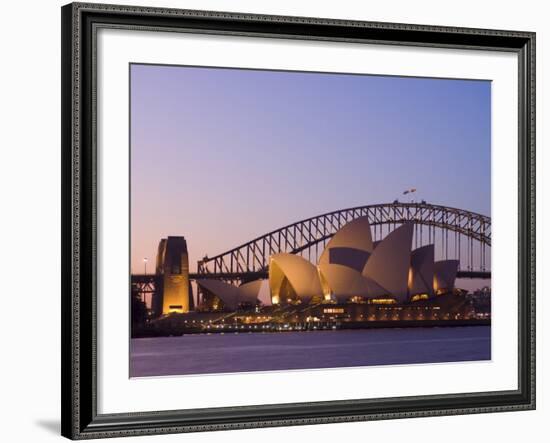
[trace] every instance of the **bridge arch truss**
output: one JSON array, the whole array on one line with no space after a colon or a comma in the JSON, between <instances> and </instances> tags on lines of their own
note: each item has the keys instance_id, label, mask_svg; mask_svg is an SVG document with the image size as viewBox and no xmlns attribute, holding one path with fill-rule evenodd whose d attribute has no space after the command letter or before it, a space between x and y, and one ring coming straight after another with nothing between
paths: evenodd
<instances>
[{"instance_id":1,"label":"bridge arch truss","mask_svg":"<svg viewBox=\"0 0 550 443\"><path fill-rule=\"evenodd\" d=\"M330 212L299 221L268 233L214 257L204 259L198 262L197 271L198 276L227 276L228 280L244 280L238 276L253 276L264 275L268 269L269 257L274 254L282 252L298 254L315 263L329 240L345 224L359 217L368 216L372 229L373 241L380 240L397 227L406 222L413 222L415 226L413 241L413 248L435 243L436 259L459 259L461 271L474 272L485 272L490 269L491 219L487 216L460 209L425 203L395 203L369 205Z\"/></svg>"}]
</instances>

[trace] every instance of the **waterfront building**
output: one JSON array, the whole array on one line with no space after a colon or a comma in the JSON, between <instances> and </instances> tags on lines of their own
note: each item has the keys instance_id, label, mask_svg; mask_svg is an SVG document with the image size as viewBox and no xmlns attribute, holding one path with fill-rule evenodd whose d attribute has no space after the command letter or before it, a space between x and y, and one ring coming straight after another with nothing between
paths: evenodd
<instances>
[{"instance_id":1,"label":"waterfront building","mask_svg":"<svg viewBox=\"0 0 550 443\"><path fill-rule=\"evenodd\" d=\"M255 307L262 282L262 280L257 280L243 284L237 287L219 280L211 279L198 279L197 284L203 291L202 307L212 311L225 310L233 311L239 308L248 308Z\"/></svg>"},{"instance_id":2,"label":"waterfront building","mask_svg":"<svg viewBox=\"0 0 550 443\"><path fill-rule=\"evenodd\" d=\"M434 244L412 249L414 223L405 223L393 230L381 241L373 242L370 224L366 216L355 219L336 232L327 244L316 265L298 255L287 253L279 253L271 256L269 262L269 286L271 294L271 301L274 306L360 303L384 305L398 305L431 300L455 292L455 283L459 262L455 260L434 261ZM201 279L196 282L206 295L201 304L209 310L234 310L244 305L256 305L262 280L247 283L239 287L213 279ZM372 313L365 311L362 315L372 318ZM393 306L394 316L398 306Z\"/></svg>"},{"instance_id":3,"label":"waterfront building","mask_svg":"<svg viewBox=\"0 0 550 443\"><path fill-rule=\"evenodd\" d=\"M371 228L367 217L360 217L347 224L334 235L327 245L320 258L317 268L317 277L322 289L323 300L339 302L376 301L383 304L400 303L430 299L437 295L441 295L453 292L459 262L455 260L434 261L434 244L412 250L413 230L414 226L411 222L403 224L392 231L382 241L372 242ZM287 279L288 283L292 288L296 277L280 276L281 266L272 270L270 265L270 282ZM307 303L315 294L317 283L311 276L306 281L312 281L311 288L304 287L302 282L301 290L296 294L308 293L308 298L301 301ZM308 275L313 275L312 264L304 260L307 264L301 264L301 269L308 269ZM276 262L284 261L289 254L277 254ZM273 294L277 294L279 286L271 285ZM285 299L277 300L272 301L284 304ZM277 278L273 278L272 274L277 274Z\"/></svg>"},{"instance_id":4,"label":"waterfront building","mask_svg":"<svg viewBox=\"0 0 550 443\"><path fill-rule=\"evenodd\" d=\"M158 249L156 263L156 272L159 277L159 281L160 287L153 302L153 310L155 314L185 313L194 309L194 304L192 294L192 290L189 277L189 264L187 246L185 238L180 236L170 236L165 239L161 239Z\"/></svg>"}]
</instances>

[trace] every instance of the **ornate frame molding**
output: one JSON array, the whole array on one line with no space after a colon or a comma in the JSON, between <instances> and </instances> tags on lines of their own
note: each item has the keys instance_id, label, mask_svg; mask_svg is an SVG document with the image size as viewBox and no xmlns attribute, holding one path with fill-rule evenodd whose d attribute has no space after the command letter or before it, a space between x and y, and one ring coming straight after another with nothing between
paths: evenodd
<instances>
[{"instance_id":1,"label":"ornate frame molding","mask_svg":"<svg viewBox=\"0 0 550 443\"><path fill-rule=\"evenodd\" d=\"M97 4L74 3L62 7L62 320L62 435L72 439L100 438L138 435L313 424L535 409L535 33L525 32L325 19L321 18L276 16ZM519 327L520 359L518 371L519 390L511 391L307 403L98 415L96 403L96 243L95 36L98 27L184 32L204 32L221 34L368 43L508 51L517 53L519 58L519 196Z\"/></svg>"}]
</instances>

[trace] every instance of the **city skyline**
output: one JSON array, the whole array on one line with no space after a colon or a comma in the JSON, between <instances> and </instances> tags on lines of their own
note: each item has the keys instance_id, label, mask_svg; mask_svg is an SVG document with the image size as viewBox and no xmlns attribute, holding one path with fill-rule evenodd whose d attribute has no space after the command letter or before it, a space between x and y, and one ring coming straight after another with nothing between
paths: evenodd
<instances>
[{"instance_id":1,"label":"city skyline","mask_svg":"<svg viewBox=\"0 0 550 443\"><path fill-rule=\"evenodd\" d=\"M131 65L131 224L132 272L142 272L144 256L148 258L148 272L152 272L159 239L169 235L183 235L188 241L191 271L196 270L196 261L206 254L213 256L272 230L305 218L348 207L392 201L402 197L402 191L414 187L418 190L416 198L490 215L490 81L428 79L339 74L330 74L146 65Z\"/></svg>"}]
</instances>

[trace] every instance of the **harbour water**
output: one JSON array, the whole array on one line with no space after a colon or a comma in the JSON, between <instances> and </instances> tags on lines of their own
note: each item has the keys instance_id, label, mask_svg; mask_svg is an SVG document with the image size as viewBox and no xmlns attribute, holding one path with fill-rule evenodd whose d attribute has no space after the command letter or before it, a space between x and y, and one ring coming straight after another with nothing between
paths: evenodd
<instances>
[{"instance_id":1,"label":"harbour water","mask_svg":"<svg viewBox=\"0 0 550 443\"><path fill-rule=\"evenodd\" d=\"M224 373L258 371L347 367L362 366L449 362L491 360L491 343L490 326L403 328L271 333L190 334L177 337L163 337L132 339L130 346L130 373L131 377Z\"/></svg>"}]
</instances>

